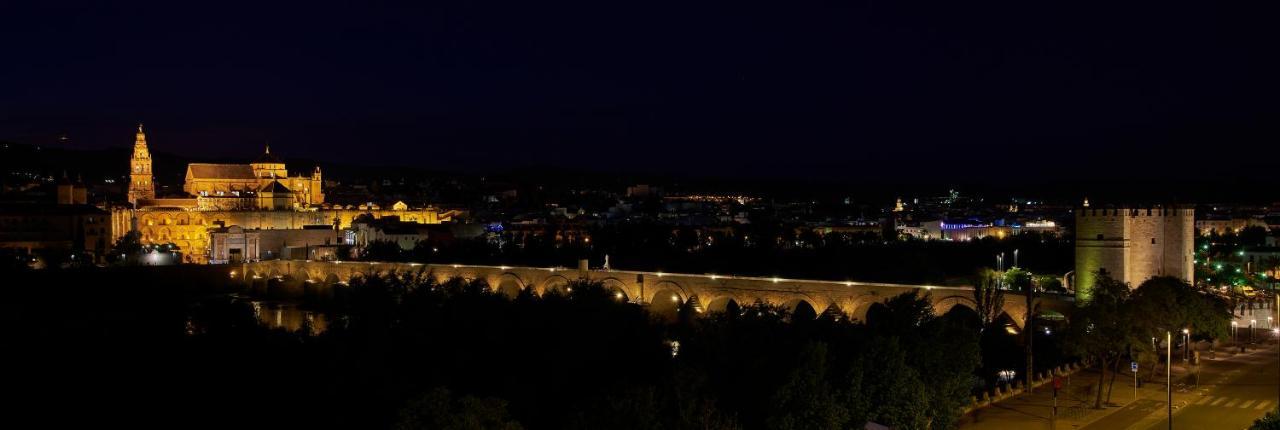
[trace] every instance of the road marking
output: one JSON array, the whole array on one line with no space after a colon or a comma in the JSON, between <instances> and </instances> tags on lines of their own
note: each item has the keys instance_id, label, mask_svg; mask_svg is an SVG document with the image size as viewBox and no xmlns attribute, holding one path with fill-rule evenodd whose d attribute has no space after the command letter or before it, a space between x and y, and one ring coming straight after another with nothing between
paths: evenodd
<instances>
[{"instance_id":1,"label":"road marking","mask_svg":"<svg viewBox=\"0 0 1280 430\"><path fill-rule=\"evenodd\" d=\"M1214 396L1205 396L1195 403L1197 405L1202 405L1206 403L1210 400L1214 398Z\"/></svg>"},{"instance_id":2,"label":"road marking","mask_svg":"<svg viewBox=\"0 0 1280 430\"><path fill-rule=\"evenodd\" d=\"M1262 410L1269 406L1270 402L1269 400L1264 400L1254 407L1255 410Z\"/></svg>"},{"instance_id":3,"label":"road marking","mask_svg":"<svg viewBox=\"0 0 1280 430\"><path fill-rule=\"evenodd\" d=\"M1229 399L1226 397L1220 397L1211 404L1212 406L1216 406L1225 401Z\"/></svg>"},{"instance_id":4,"label":"road marking","mask_svg":"<svg viewBox=\"0 0 1280 430\"><path fill-rule=\"evenodd\" d=\"M1238 407L1247 409L1250 406L1256 401L1253 400L1249 400L1239 405Z\"/></svg>"},{"instance_id":5,"label":"road marking","mask_svg":"<svg viewBox=\"0 0 1280 430\"><path fill-rule=\"evenodd\" d=\"M1222 406L1227 407L1233 407L1241 401L1239 399L1235 399Z\"/></svg>"}]
</instances>

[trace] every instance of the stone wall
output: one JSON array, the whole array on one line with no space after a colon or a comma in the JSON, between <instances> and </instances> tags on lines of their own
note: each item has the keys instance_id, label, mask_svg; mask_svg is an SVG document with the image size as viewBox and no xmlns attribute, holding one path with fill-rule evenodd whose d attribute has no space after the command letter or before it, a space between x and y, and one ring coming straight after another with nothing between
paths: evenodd
<instances>
[{"instance_id":1,"label":"stone wall","mask_svg":"<svg viewBox=\"0 0 1280 430\"><path fill-rule=\"evenodd\" d=\"M702 311L721 311L732 302L744 307L758 302L781 306L792 312L805 304L818 313L837 312L850 318L862 320L871 306L894 296L916 290L930 295L936 314L944 314L956 306L974 307L972 287L939 286L811 280L608 270L584 270L580 269L402 263L293 261L277 260L248 263L239 268L237 276L244 282L264 284L273 280L296 285L305 283L321 289L340 288L354 278L373 276L430 276L441 282L456 277L485 280L493 290L511 295L530 288L538 296L554 289L564 288L577 278L599 281L623 300L646 304L652 307L670 309L688 303ZM1027 315L1025 296L1010 292L1005 295L1004 311L1016 323L1022 326ZM1040 311L1049 310L1065 314L1069 313L1071 301L1070 297L1046 296L1038 301Z\"/></svg>"},{"instance_id":2,"label":"stone wall","mask_svg":"<svg viewBox=\"0 0 1280 430\"><path fill-rule=\"evenodd\" d=\"M1173 276L1193 282L1194 210L1190 208L1172 207L1153 207L1149 208L1079 208L1076 213L1076 277L1075 288L1078 299L1086 299L1096 280L1095 273L1101 268L1114 278L1135 287L1153 276Z\"/></svg>"},{"instance_id":3,"label":"stone wall","mask_svg":"<svg viewBox=\"0 0 1280 430\"><path fill-rule=\"evenodd\" d=\"M299 229L309 225L333 225L337 223L339 228L348 228L355 217L367 213L377 218L388 216L399 216L402 220L435 225L443 221L435 208L404 210L390 210L323 209L299 211L290 210L274 211L204 211L175 208L146 208L135 211L143 243L157 244L174 243L181 248L186 262L197 263L207 263L209 251L209 228L237 225L249 229Z\"/></svg>"}]
</instances>

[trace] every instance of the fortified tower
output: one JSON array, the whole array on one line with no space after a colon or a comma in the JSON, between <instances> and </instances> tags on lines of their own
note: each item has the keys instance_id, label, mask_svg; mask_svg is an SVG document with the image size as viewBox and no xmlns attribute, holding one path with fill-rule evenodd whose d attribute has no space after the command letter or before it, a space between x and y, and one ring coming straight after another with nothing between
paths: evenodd
<instances>
[{"instance_id":1,"label":"fortified tower","mask_svg":"<svg viewBox=\"0 0 1280 430\"><path fill-rule=\"evenodd\" d=\"M1189 282L1193 282L1194 222L1194 208L1175 206L1092 208L1085 206L1076 210L1075 285L1077 300L1087 301L1096 282L1096 272L1103 269L1111 277L1135 287L1154 276L1173 276Z\"/></svg>"},{"instance_id":2,"label":"fortified tower","mask_svg":"<svg viewBox=\"0 0 1280 430\"><path fill-rule=\"evenodd\" d=\"M141 123L139 123L135 143L131 159L130 180L128 192L128 202L136 204L140 200L151 200L155 198L155 191L152 170L152 162Z\"/></svg>"}]
</instances>

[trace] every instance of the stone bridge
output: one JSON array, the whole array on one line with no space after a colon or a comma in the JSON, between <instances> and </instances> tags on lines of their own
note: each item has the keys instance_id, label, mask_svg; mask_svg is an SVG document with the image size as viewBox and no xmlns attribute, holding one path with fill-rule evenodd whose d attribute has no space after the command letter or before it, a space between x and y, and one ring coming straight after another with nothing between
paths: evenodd
<instances>
[{"instance_id":1,"label":"stone bridge","mask_svg":"<svg viewBox=\"0 0 1280 430\"><path fill-rule=\"evenodd\" d=\"M431 276L441 282L457 277L470 280L483 279L496 291L513 297L522 290L531 289L538 296L555 289L566 288L573 280L586 279L600 282L622 300L647 304L653 308L674 309L688 302L697 309L712 312L725 310L731 301L742 307L758 302L782 306L793 313L803 306L809 306L817 313L836 311L858 320L864 320L871 306L903 293L918 290L931 296L935 314L942 315L957 306L975 309L972 287L919 285L770 278L707 274L689 274L553 267L531 267L365 262L336 262L273 260L232 266L231 277L250 283L280 282L287 285L309 284L321 288L340 288L356 277L396 275ZM1003 310L1015 324L1022 327L1027 316L1026 296L1013 292L1006 292ZM1045 295L1037 299L1037 314L1048 312L1067 315L1072 305L1072 297L1059 295Z\"/></svg>"}]
</instances>

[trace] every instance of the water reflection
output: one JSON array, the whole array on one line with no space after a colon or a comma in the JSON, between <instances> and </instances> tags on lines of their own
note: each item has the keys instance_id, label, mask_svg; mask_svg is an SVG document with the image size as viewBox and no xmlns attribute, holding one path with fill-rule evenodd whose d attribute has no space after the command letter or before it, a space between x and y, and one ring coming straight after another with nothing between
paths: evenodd
<instances>
[{"instance_id":1,"label":"water reflection","mask_svg":"<svg viewBox=\"0 0 1280 430\"><path fill-rule=\"evenodd\" d=\"M269 328L293 331L307 330L312 334L322 333L327 329L328 321L323 313L302 309L296 304L279 302L250 300L250 304L259 323Z\"/></svg>"}]
</instances>

